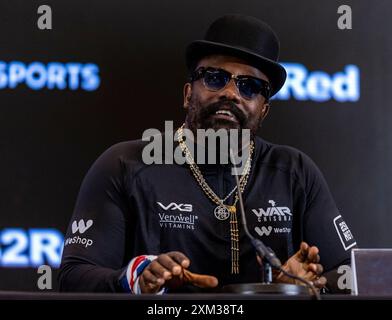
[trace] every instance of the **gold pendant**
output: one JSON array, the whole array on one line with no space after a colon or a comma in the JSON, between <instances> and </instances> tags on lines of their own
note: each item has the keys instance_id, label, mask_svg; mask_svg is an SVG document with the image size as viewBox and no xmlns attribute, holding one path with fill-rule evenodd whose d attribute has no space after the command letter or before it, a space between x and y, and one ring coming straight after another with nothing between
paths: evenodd
<instances>
[{"instance_id":1,"label":"gold pendant","mask_svg":"<svg viewBox=\"0 0 392 320\"><path fill-rule=\"evenodd\" d=\"M228 209L230 213L235 214L236 212L236 207L234 206L227 206Z\"/></svg>"},{"instance_id":2,"label":"gold pendant","mask_svg":"<svg viewBox=\"0 0 392 320\"><path fill-rule=\"evenodd\" d=\"M230 215L230 212L228 207L224 205L220 205L216 207L214 211L214 214L217 219L223 221L228 219Z\"/></svg>"}]
</instances>

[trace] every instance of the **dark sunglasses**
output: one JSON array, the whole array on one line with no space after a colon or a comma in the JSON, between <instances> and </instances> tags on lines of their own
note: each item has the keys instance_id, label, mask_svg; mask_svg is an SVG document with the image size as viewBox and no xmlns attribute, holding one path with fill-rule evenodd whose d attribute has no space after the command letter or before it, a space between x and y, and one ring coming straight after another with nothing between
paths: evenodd
<instances>
[{"instance_id":1,"label":"dark sunglasses","mask_svg":"<svg viewBox=\"0 0 392 320\"><path fill-rule=\"evenodd\" d=\"M201 67L194 71L191 76L190 79L191 82L201 79L205 87L209 90L214 91L218 91L222 89L233 79L239 91L240 95L244 98L248 100L252 100L260 93L264 98L268 100L270 96L271 89L270 84L266 81L252 76L244 75L240 75L236 76L225 70L209 67Z\"/></svg>"}]
</instances>

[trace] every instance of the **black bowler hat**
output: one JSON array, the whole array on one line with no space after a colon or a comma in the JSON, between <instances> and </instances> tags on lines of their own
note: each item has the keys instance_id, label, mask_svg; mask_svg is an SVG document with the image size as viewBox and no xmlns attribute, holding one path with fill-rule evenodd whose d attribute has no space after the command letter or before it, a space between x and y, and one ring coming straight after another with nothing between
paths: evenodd
<instances>
[{"instance_id":1,"label":"black bowler hat","mask_svg":"<svg viewBox=\"0 0 392 320\"><path fill-rule=\"evenodd\" d=\"M226 15L214 21L210 26L205 35L204 40L198 40L189 44L186 49L186 62L189 70L193 71L200 59L211 54L223 54L241 58L260 70L268 77L272 88L271 96L278 92L285 82L286 76L286 72L282 65L278 64L279 50L279 41L273 30L265 23L253 17L240 15Z\"/></svg>"}]
</instances>

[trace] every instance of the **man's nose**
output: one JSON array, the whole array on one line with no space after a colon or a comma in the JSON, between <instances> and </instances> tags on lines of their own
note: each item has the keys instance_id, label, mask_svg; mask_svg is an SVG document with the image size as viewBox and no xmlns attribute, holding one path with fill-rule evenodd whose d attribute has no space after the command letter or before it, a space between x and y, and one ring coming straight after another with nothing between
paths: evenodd
<instances>
[{"instance_id":1,"label":"man's nose","mask_svg":"<svg viewBox=\"0 0 392 320\"><path fill-rule=\"evenodd\" d=\"M239 92L239 91L235 83L234 79L230 79L230 80L224 88L218 92L220 96L220 99L226 98L228 100L235 101L233 102L239 103L241 98Z\"/></svg>"}]
</instances>

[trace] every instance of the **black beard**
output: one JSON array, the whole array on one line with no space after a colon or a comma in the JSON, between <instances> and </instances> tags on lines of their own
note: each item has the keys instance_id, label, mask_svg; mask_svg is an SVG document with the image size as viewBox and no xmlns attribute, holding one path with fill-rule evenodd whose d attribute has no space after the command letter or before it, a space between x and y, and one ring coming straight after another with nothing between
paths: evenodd
<instances>
[{"instance_id":1,"label":"black beard","mask_svg":"<svg viewBox=\"0 0 392 320\"><path fill-rule=\"evenodd\" d=\"M199 101L195 101L195 99L191 98L185 122L186 122L188 128L195 134L197 129L211 129L215 130L224 129L240 129L238 130L249 129L252 136L256 135L262 121L261 116L257 117L248 116L241 111L234 102L226 99L204 106L201 105ZM221 109L223 107L230 111L236 118L238 122L234 122L229 120L213 118L213 116L217 110Z\"/></svg>"}]
</instances>

